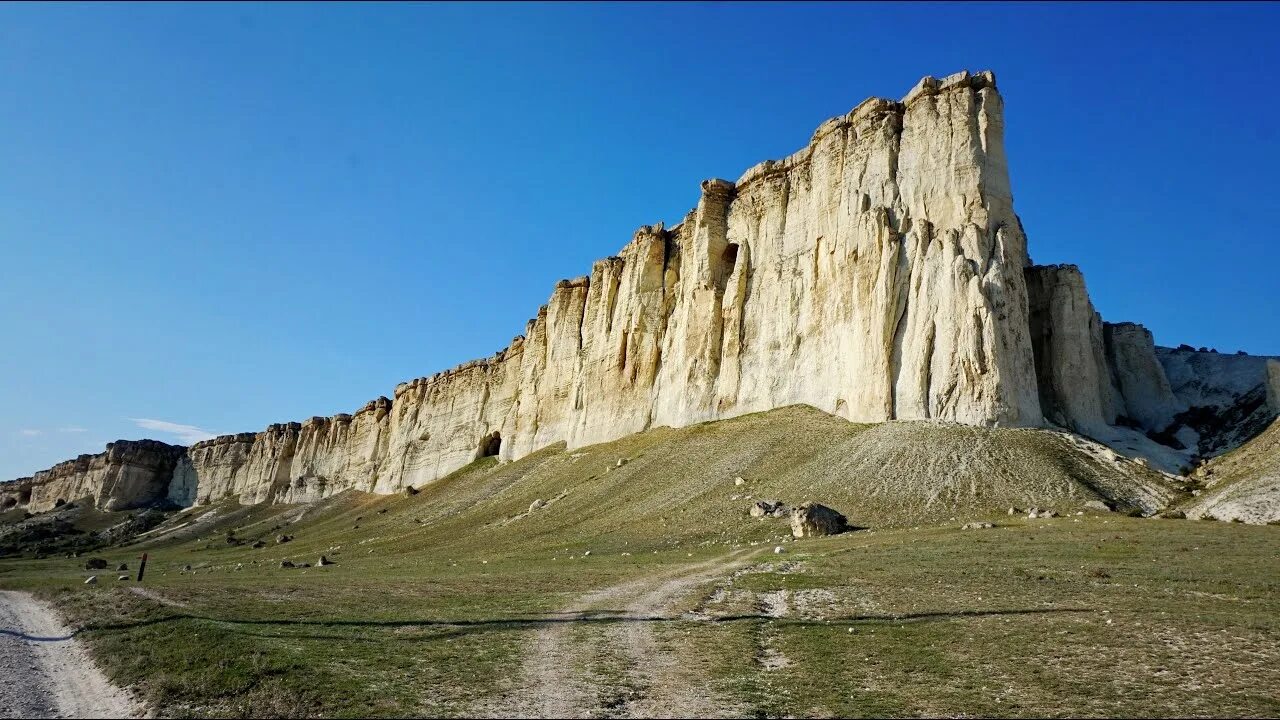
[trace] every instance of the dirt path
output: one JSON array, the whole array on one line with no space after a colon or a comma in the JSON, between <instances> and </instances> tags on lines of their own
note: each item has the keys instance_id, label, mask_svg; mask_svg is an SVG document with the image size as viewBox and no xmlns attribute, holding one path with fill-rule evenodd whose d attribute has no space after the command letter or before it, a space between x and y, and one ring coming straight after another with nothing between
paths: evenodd
<instances>
[{"instance_id":1,"label":"dirt path","mask_svg":"<svg viewBox=\"0 0 1280 720\"><path fill-rule=\"evenodd\" d=\"M749 562L758 551L737 553L616 585L583 596L551 617L554 621L537 630L515 687L500 700L481 709L481 714L504 717L700 717L733 715L733 709L717 696L701 677L683 667L679 659L662 648L654 632L669 621L699 619L672 615L671 610L681 599L700 586L723 577ZM596 667L602 661L611 667Z\"/></svg>"},{"instance_id":2,"label":"dirt path","mask_svg":"<svg viewBox=\"0 0 1280 720\"><path fill-rule=\"evenodd\" d=\"M116 718L137 716L139 710L128 694L113 686L97 668L84 650L50 608L26 593L0 590L0 676L5 680L0 685L0 717L11 718L21 717Z\"/></svg>"}]
</instances>

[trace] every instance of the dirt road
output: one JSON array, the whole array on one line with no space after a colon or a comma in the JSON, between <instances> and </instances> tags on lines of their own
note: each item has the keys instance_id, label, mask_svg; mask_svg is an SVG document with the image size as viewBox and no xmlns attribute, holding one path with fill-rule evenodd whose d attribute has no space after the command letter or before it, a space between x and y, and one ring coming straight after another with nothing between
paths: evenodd
<instances>
[{"instance_id":1,"label":"dirt road","mask_svg":"<svg viewBox=\"0 0 1280 720\"><path fill-rule=\"evenodd\" d=\"M0 685L0 718L30 717L35 718L116 718L137 716L138 708L128 694L113 686L97 668L84 650L50 608L26 593L0 590L0 676L5 680Z\"/></svg>"},{"instance_id":2,"label":"dirt road","mask_svg":"<svg viewBox=\"0 0 1280 720\"><path fill-rule=\"evenodd\" d=\"M727 576L750 561L757 552L742 552L631 581L586 594L554 615L546 625L538 629L527 653L521 674L499 700L478 709L481 714L504 717L698 717L734 715L734 710L712 691L704 679L682 666L679 659L664 651L655 633L659 627L683 619L670 613L672 607L698 587Z\"/></svg>"}]
</instances>

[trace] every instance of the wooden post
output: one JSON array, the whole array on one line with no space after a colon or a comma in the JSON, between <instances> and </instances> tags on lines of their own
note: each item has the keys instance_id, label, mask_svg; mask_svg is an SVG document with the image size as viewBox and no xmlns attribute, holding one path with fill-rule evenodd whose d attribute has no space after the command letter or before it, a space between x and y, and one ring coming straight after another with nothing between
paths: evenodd
<instances>
[{"instance_id":1,"label":"wooden post","mask_svg":"<svg viewBox=\"0 0 1280 720\"><path fill-rule=\"evenodd\" d=\"M140 559L141 561L139 567L137 578L137 582L141 583L145 570L146 562L148 557L148 553L144 553Z\"/></svg>"}]
</instances>

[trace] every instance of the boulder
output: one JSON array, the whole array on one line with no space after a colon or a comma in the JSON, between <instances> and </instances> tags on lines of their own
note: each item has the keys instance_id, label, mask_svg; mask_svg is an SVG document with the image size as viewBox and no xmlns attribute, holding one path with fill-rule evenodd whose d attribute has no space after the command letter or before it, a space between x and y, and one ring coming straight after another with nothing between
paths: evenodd
<instances>
[{"instance_id":1,"label":"boulder","mask_svg":"<svg viewBox=\"0 0 1280 720\"><path fill-rule=\"evenodd\" d=\"M1165 519L1185 519L1186 515L1184 511L1180 510L1167 510L1159 513L1158 517Z\"/></svg>"},{"instance_id":2,"label":"boulder","mask_svg":"<svg viewBox=\"0 0 1280 720\"><path fill-rule=\"evenodd\" d=\"M266 543L262 540L258 540L251 545L251 549L261 549L266 547Z\"/></svg>"},{"instance_id":3,"label":"boulder","mask_svg":"<svg viewBox=\"0 0 1280 720\"><path fill-rule=\"evenodd\" d=\"M319 567L328 566L336 564L325 556L321 555L316 565Z\"/></svg>"},{"instance_id":4,"label":"boulder","mask_svg":"<svg viewBox=\"0 0 1280 720\"><path fill-rule=\"evenodd\" d=\"M85 569L90 570L102 570L107 568L108 564L106 560L101 558L91 558L85 562Z\"/></svg>"},{"instance_id":5,"label":"boulder","mask_svg":"<svg viewBox=\"0 0 1280 720\"><path fill-rule=\"evenodd\" d=\"M291 541L294 539L292 535L281 534L276 537L276 544L283 544Z\"/></svg>"},{"instance_id":6,"label":"boulder","mask_svg":"<svg viewBox=\"0 0 1280 720\"><path fill-rule=\"evenodd\" d=\"M117 579L119 580L117 581L127 581L131 578L127 575L119 575Z\"/></svg>"},{"instance_id":7,"label":"boulder","mask_svg":"<svg viewBox=\"0 0 1280 720\"><path fill-rule=\"evenodd\" d=\"M125 563L120 563L116 569L119 572L124 572L129 570L128 565Z\"/></svg>"},{"instance_id":8,"label":"boulder","mask_svg":"<svg viewBox=\"0 0 1280 720\"><path fill-rule=\"evenodd\" d=\"M792 535L797 538L833 535L845 532L849 527L846 517L833 509L821 504L812 502L805 502L791 510Z\"/></svg>"},{"instance_id":9,"label":"boulder","mask_svg":"<svg viewBox=\"0 0 1280 720\"><path fill-rule=\"evenodd\" d=\"M279 566L282 569L287 569L295 567L294 563L288 560L281 560Z\"/></svg>"},{"instance_id":10,"label":"boulder","mask_svg":"<svg viewBox=\"0 0 1280 720\"><path fill-rule=\"evenodd\" d=\"M546 505L545 501L541 499L535 499L530 505L528 509L529 512L544 508Z\"/></svg>"},{"instance_id":11,"label":"boulder","mask_svg":"<svg viewBox=\"0 0 1280 720\"><path fill-rule=\"evenodd\" d=\"M419 492L415 487L406 485L402 491L405 496L410 497L418 494Z\"/></svg>"},{"instance_id":12,"label":"boulder","mask_svg":"<svg viewBox=\"0 0 1280 720\"><path fill-rule=\"evenodd\" d=\"M995 527L993 523L987 522L970 522L961 527L962 530L985 529L990 529Z\"/></svg>"},{"instance_id":13,"label":"boulder","mask_svg":"<svg viewBox=\"0 0 1280 720\"><path fill-rule=\"evenodd\" d=\"M96 584L98 580L97 576L89 576L84 582L84 584Z\"/></svg>"},{"instance_id":14,"label":"boulder","mask_svg":"<svg viewBox=\"0 0 1280 720\"><path fill-rule=\"evenodd\" d=\"M1112 507L1105 502L1098 500L1089 500L1082 505L1086 509L1101 512L1112 512Z\"/></svg>"}]
</instances>

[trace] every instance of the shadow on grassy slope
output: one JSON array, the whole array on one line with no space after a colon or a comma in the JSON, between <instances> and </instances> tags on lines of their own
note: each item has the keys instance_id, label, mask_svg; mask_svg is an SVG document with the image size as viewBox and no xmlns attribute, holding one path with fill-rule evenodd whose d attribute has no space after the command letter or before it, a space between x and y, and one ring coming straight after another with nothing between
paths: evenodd
<instances>
[{"instance_id":1,"label":"shadow on grassy slope","mask_svg":"<svg viewBox=\"0 0 1280 720\"><path fill-rule=\"evenodd\" d=\"M122 623L88 624L72 633L128 630L190 620L232 625L251 626L346 628L450 628L454 633L438 633L427 637L399 639L403 641L433 641L474 631L535 629L543 626L564 624L577 625L606 625L636 623L673 623L686 621L677 617L629 615L623 611L606 611L577 613L556 617L520 618L500 618L484 620L393 620L387 621L335 620L242 620L210 617L185 613ZM942 622L967 618L1097 612L1086 608L1059 608L990 609L896 614L867 614L835 616L821 620L781 619L765 614L738 614L711 618L703 622L722 624L766 621L785 627L824 626L836 623L843 625L927 622ZM361 640L343 635L288 634L289 638ZM34 638L10 631L0 631L34 641L54 641L68 638ZM383 638L367 638L368 642L385 642ZM286 635L256 635L277 638Z\"/></svg>"}]
</instances>

